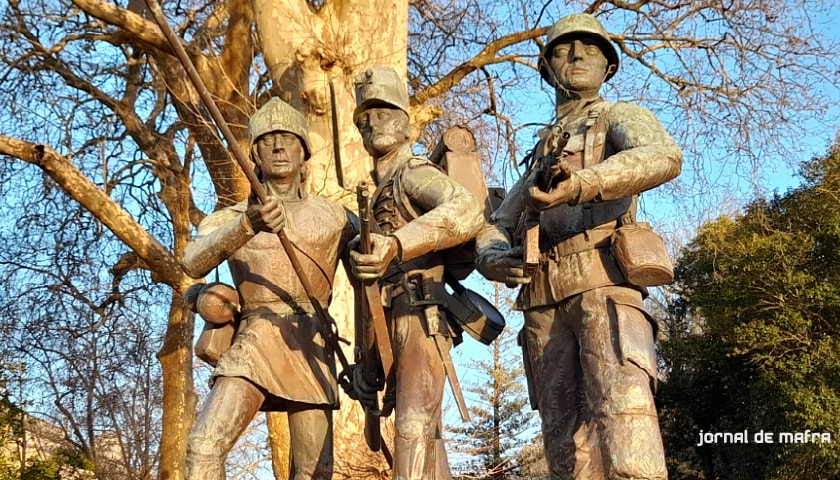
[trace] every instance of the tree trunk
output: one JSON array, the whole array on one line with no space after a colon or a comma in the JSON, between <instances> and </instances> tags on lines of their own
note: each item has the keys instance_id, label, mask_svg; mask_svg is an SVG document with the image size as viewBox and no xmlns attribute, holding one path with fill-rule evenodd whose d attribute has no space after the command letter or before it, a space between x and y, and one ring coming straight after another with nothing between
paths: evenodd
<instances>
[{"instance_id":1,"label":"tree trunk","mask_svg":"<svg viewBox=\"0 0 840 480\"><path fill-rule=\"evenodd\" d=\"M286 412L267 412L266 417L272 454L272 468L275 478L281 480L289 478L290 464L290 442L288 417Z\"/></svg>"},{"instance_id":2,"label":"tree trunk","mask_svg":"<svg viewBox=\"0 0 840 480\"><path fill-rule=\"evenodd\" d=\"M194 315L183 306L183 298L179 292L173 290L168 324L163 346L158 355L163 374L163 390L165 394L163 400L162 431L160 449L160 468L159 479L164 480L184 480L184 459L186 451L186 440L194 422L197 399L194 387L192 371L192 354Z\"/></svg>"}]
</instances>

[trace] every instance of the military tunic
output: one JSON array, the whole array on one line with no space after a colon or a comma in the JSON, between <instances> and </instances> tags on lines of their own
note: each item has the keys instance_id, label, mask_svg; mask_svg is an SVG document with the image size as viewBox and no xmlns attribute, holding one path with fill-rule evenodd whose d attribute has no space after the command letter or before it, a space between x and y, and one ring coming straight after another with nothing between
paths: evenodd
<instances>
[{"instance_id":1,"label":"military tunic","mask_svg":"<svg viewBox=\"0 0 840 480\"><path fill-rule=\"evenodd\" d=\"M334 354L326 346L321 332L324 327L315 312L276 234L261 232L254 234L245 215L247 204L244 202L211 214L200 225L197 238L187 249L183 264L197 274L204 274L222 259L227 257L233 279L240 296L242 308L240 324L231 348L222 355L212 375L214 379L220 376L247 378L266 392L266 399L261 410L285 410L284 400L338 408ZM338 262L347 252L347 243L358 233L354 215L341 206L316 196L308 196L301 200L285 201L286 224L285 231L294 248L319 302L325 307L329 304L332 285Z\"/></svg>"}]
</instances>

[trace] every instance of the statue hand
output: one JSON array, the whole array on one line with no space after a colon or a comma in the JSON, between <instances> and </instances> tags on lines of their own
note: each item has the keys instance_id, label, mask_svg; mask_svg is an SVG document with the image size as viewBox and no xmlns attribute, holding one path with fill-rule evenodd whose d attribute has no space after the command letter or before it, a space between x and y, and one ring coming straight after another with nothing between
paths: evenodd
<instances>
[{"instance_id":1,"label":"statue hand","mask_svg":"<svg viewBox=\"0 0 840 480\"><path fill-rule=\"evenodd\" d=\"M363 254L357 251L350 251L350 261L353 273L359 280L371 280L381 277L391 263L397 256L399 252L399 241L394 237L371 233L370 237L372 246L371 254Z\"/></svg>"},{"instance_id":2,"label":"statue hand","mask_svg":"<svg viewBox=\"0 0 840 480\"><path fill-rule=\"evenodd\" d=\"M489 248L480 253L476 261L478 271L484 276L490 280L504 283L509 287L529 283L531 279L525 275L523 267L523 251L521 246L510 248Z\"/></svg>"},{"instance_id":3,"label":"statue hand","mask_svg":"<svg viewBox=\"0 0 840 480\"><path fill-rule=\"evenodd\" d=\"M252 227L255 232L268 232L277 233L285 227L286 220L284 208L280 202L274 197L268 197L265 204L258 204L254 198L250 200L246 213L249 221Z\"/></svg>"},{"instance_id":4,"label":"statue hand","mask_svg":"<svg viewBox=\"0 0 840 480\"><path fill-rule=\"evenodd\" d=\"M339 377L339 384L348 396L352 399L358 401L367 408L376 409L378 401L378 389L376 385L370 385L365 381L364 372L362 365L354 364L348 367L349 371L343 371Z\"/></svg>"},{"instance_id":5,"label":"statue hand","mask_svg":"<svg viewBox=\"0 0 840 480\"><path fill-rule=\"evenodd\" d=\"M529 207L538 211L542 211L561 204L567 204L574 200L576 196L573 182L566 180L556 185L556 187L549 192L544 192L534 185L530 186L527 191L525 202Z\"/></svg>"}]
</instances>

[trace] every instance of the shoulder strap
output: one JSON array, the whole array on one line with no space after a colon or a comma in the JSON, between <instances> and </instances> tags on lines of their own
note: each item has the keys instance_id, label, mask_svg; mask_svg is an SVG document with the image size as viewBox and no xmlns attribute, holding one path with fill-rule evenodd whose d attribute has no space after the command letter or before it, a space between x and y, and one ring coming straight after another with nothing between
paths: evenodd
<instances>
[{"instance_id":1,"label":"shoulder strap","mask_svg":"<svg viewBox=\"0 0 840 480\"><path fill-rule=\"evenodd\" d=\"M602 148L599 155L602 158L595 158L595 147L594 143L596 138L606 135L607 129L605 118L614 104L600 100L589 110L585 124L586 126L586 131L584 135L584 146L582 162L582 167L587 168L603 160L604 148Z\"/></svg>"},{"instance_id":2,"label":"shoulder strap","mask_svg":"<svg viewBox=\"0 0 840 480\"><path fill-rule=\"evenodd\" d=\"M439 166L420 156L412 156L408 161L398 168L394 175L393 186L394 201L402 216L409 222L417 218L421 215L414 207L409 200L402 186L402 176L407 169L416 168L426 165L442 170Z\"/></svg>"}]
</instances>

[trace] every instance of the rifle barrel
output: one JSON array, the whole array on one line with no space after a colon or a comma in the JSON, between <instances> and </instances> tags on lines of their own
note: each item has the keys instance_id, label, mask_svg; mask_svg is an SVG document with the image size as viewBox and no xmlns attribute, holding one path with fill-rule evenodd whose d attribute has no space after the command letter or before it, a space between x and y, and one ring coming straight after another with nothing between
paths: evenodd
<instances>
[{"instance_id":1,"label":"rifle barrel","mask_svg":"<svg viewBox=\"0 0 840 480\"><path fill-rule=\"evenodd\" d=\"M360 254L371 254L371 244L370 235L371 231L370 204L370 194L368 190L366 182L362 182L357 187L357 200L359 213L360 229Z\"/></svg>"}]
</instances>

